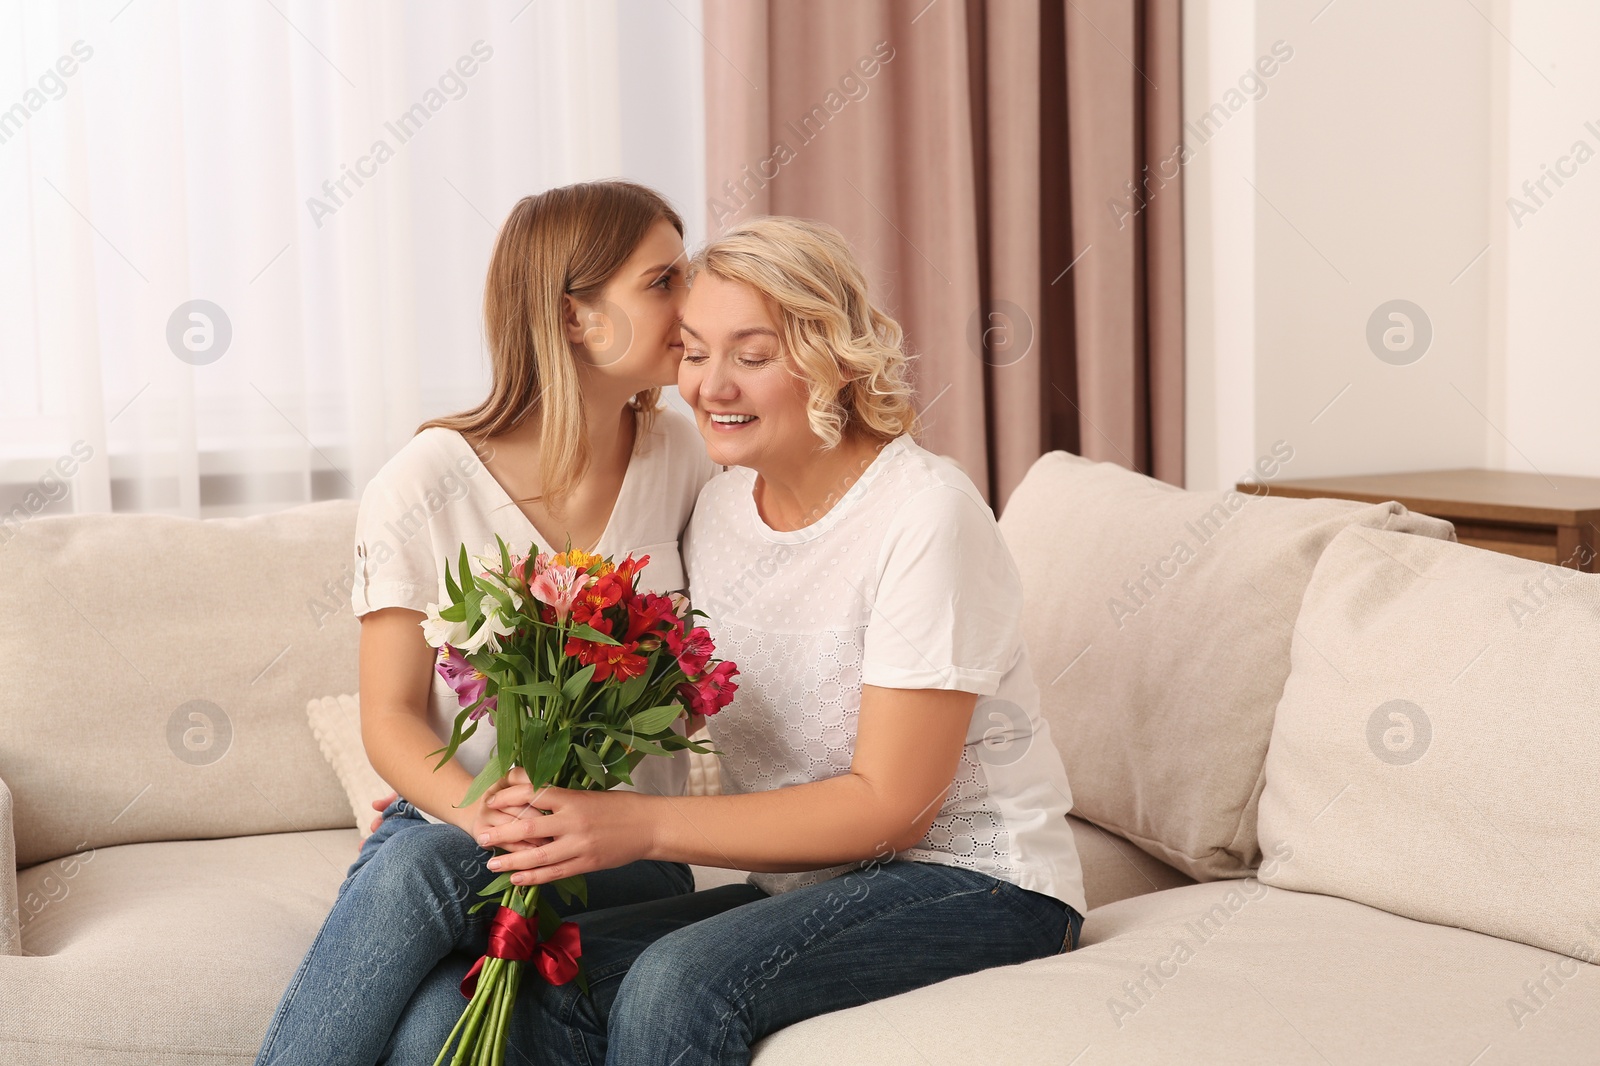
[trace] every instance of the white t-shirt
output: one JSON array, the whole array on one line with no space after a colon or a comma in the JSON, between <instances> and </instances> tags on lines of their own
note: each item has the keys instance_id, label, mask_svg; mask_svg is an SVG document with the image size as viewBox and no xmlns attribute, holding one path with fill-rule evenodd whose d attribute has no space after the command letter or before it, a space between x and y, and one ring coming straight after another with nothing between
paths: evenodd
<instances>
[{"instance_id":1,"label":"white t-shirt","mask_svg":"<svg viewBox=\"0 0 1600 1066\"><path fill-rule=\"evenodd\" d=\"M822 780L850 772L863 684L900 689L953 689L979 694L952 788L923 840L894 857L974 869L1086 910L1079 859L1066 815L1072 804L1066 771L1044 720L1021 634L1022 581L987 504L959 468L901 436L887 445L823 517L795 532L774 531L762 520L753 498L755 471L735 467L713 479L702 492L683 544L692 597L717 643L718 655L739 664L739 687L731 704L707 721L712 741L722 752L724 792L740 795ZM748 880L772 894L825 881L873 860L813 871L751 874Z\"/></svg>"},{"instance_id":2,"label":"white t-shirt","mask_svg":"<svg viewBox=\"0 0 1600 1066\"><path fill-rule=\"evenodd\" d=\"M514 552L526 554L532 543L544 550L561 550L565 545L547 545L522 510L483 465L470 443L455 430L431 426L408 441L373 478L363 493L357 520L352 603L355 617L389 606L425 611L427 603L448 603L442 559L454 564L464 543L470 554L498 558L497 532ZM660 594L687 586L678 543L700 490L716 472L694 423L670 408L660 408L650 431L639 433L613 512L595 550L606 556L651 556L640 576L640 587ZM659 795L683 795L688 782L688 755L681 750L668 757L647 755L633 773L636 791ZM435 670L430 695L429 722L442 739L448 739L461 706L455 693ZM494 747L495 730L485 717L476 732L459 746L455 758L474 776L486 765Z\"/></svg>"}]
</instances>

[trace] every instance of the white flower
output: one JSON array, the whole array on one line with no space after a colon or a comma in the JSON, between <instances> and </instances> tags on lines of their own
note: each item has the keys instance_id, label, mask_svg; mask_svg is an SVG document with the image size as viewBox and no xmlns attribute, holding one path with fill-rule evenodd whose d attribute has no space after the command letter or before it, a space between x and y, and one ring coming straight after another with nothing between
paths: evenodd
<instances>
[{"instance_id":1,"label":"white flower","mask_svg":"<svg viewBox=\"0 0 1600 1066\"><path fill-rule=\"evenodd\" d=\"M426 642L432 647L440 648L448 644L459 648L462 642L468 639L468 625L464 622L451 622L440 618L440 605L436 603L428 603L425 608L426 616L421 624L423 629Z\"/></svg>"},{"instance_id":2,"label":"white flower","mask_svg":"<svg viewBox=\"0 0 1600 1066\"><path fill-rule=\"evenodd\" d=\"M493 600L485 600L483 606L484 619L477 631L462 642L456 645L463 653L470 654L480 649L486 644L491 644L494 650L499 650L499 639L514 632L515 626L501 618L498 605Z\"/></svg>"}]
</instances>

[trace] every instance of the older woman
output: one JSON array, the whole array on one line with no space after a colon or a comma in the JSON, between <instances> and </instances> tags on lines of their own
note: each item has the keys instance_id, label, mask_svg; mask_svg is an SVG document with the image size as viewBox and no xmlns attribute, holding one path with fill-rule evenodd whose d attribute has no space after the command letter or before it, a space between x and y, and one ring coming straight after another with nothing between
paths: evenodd
<instances>
[{"instance_id":1,"label":"older woman","mask_svg":"<svg viewBox=\"0 0 1600 1066\"><path fill-rule=\"evenodd\" d=\"M678 382L715 462L731 467L702 490L683 549L692 595L726 656L742 671L737 696L709 725L723 757L725 795L676 797L507 786L493 803L537 809L479 839L519 849L494 863L528 884L650 859L752 870L748 883L577 915L593 996L569 986L525 985L513 1042L544 1060L617 1064L748 1063L753 1042L794 1022L986 968L1049 956L1075 947L1085 908L1079 864L1065 816L1072 802L1063 766L1042 719L1019 624L1021 581L984 500L959 468L919 447L899 326L870 302L864 278L842 238L828 226L768 217L716 240L693 261Z\"/></svg>"}]
</instances>

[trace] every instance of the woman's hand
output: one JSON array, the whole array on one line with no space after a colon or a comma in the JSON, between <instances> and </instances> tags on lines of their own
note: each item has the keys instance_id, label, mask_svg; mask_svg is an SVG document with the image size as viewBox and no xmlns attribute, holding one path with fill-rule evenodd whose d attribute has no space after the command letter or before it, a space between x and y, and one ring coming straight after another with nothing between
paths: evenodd
<instances>
[{"instance_id":1,"label":"woman's hand","mask_svg":"<svg viewBox=\"0 0 1600 1066\"><path fill-rule=\"evenodd\" d=\"M370 825L370 832L376 832L383 820L382 813L388 806L398 798L398 792L392 792L386 797L373 801L371 805L375 810L379 812Z\"/></svg>"},{"instance_id":2,"label":"woman's hand","mask_svg":"<svg viewBox=\"0 0 1600 1066\"><path fill-rule=\"evenodd\" d=\"M475 840L481 841L482 837L494 830L517 823L522 816L531 810L525 805L513 804L505 807L491 806L491 800L508 786L508 778L503 778L491 787L473 804L469 825L465 827ZM529 846L549 843L545 838L528 842ZM520 768L514 768L512 773L521 773Z\"/></svg>"},{"instance_id":3,"label":"woman's hand","mask_svg":"<svg viewBox=\"0 0 1600 1066\"><path fill-rule=\"evenodd\" d=\"M514 768L508 776L511 782L486 800L489 808L497 812L520 812L502 824L481 829L477 838L485 847L501 847L509 852L490 861L490 870L511 871L513 884L543 884L566 877L619 867L646 857L653 842L645 797L633 792L576 790L549 786L535 791L522 768Z\"/></svg>"}]
</instances>

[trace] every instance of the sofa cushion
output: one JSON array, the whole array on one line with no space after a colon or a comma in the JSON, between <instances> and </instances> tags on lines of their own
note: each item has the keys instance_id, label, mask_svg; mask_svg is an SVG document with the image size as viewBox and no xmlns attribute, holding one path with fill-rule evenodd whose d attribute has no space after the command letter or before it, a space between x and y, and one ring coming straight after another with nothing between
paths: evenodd
<instances>
[{"instance_id":1,"label":"sofa cushion","mask_svg":"<svg viewBox=\"0 0 1600 1066\"><path fill-rule=\"evenodd\" d=\"M201 520L138 513L42 517L27 524L5 546L0 575L0 773L13 795L17 863L29 866L79 850L130 842L214 837L349 826L352 816L339 782L317 749L304 715L309 698L356 689L358 626L349 609L348 594L356 503L331 500L250 518Z\"/></svg>"},{"instance_id":2,"label":"sofa cushion","mask_svg":"<svg viewBox=\"0 0 1600 1066\"><path fill-rule=\"evenodd\" d=\"M1536 948L1467 931L1420 923L1345 900L1274 889L1249 880L1215 882L1141 895L1090 912L1078 951L952 979L916 991L809 1019L771 1035L757 1045L752 1066L811 1066L840 1062L868 1062L884 1066L925 1066L929 1063L1074 1063L1078 1066L1143 1066L1150 1063L1217 1063L1286 1066L1370 1063L1446 1066L1495 1063L1588 1064L1600 1042L1600 969Z\"/></svg>"},{"instance_id":3,"label":"sofa cushion","mask_svg":"<svg viewBox=\"0 0 1600 1066\"><path fill-rule=\"evenodd\" d=\"M203 1066L252 1062L280 997L331 906L348 867L356 858L359 836L351 829L104 847L21 871L24 958L0 957L0 1061L19 1066L75 1066L88 1062L118 1066Z\"/></svg>"},{"instance_id":4,"label":"sofa cushion","mask_svg":"<svg viewBox=\"0 0 1600 1066\"><path fill-rule=\"evenodd\" d=\"M1025 580L1025 631L1045 714L1067 767L1077 815L1122 835L1165 862L1198 879L1238 876L1257 865L1256 806L1273 712L1289 669L1289 645L1301 593L1324 546L1345 526L1386 528L1451 540L1451 524L1409 512L1397 502L1376 505L1334 500L1294 500L1229 492L1191 492L1103 463L1057 452L1041 457L1012 495L999 522Z\"/></svg>"},{"instance_id":5,"label":"sofa cushion","mask_svg":"<svg viewBox=\"0 0 1600 1066\"><path fill-rule=\"evenodd\" d=\"M1293 664L1272 734L1259 820L1262 846L1292 845L1295 858L1262 878L1280 886L1336 895L1426 921L1455 925L1569 954L1600 950L1600 794L1595 769L1600 758L1600 578L1462 545L1352 527L1335 538L1325 551L1305 594L1292 653Z\"/></svg>"},{"instance_id":6,"label":"sofa cushion","mask_svg":"<svg viewBox=\"0 0 1600 1066\"><path fill-rule=\"evenodd\" d=\"M377 811L372 804L396 792L371 766L361 738L359 696L351 694L341 694L308 701L306 711L310 727L322 754L336 774L351 806L355 825L363 839L372 833L371 825Z\"/></svg>"},{"instance_id":7,"label":"sofa cushion","mask_svg":"<svg viewBox=\"0 0 1600 1066\"><path fill-rule=\"evenodd\" d=\"M1073 831L1075 845L1081 865L1087 907L1091 910L1131 897L1195 883L1192 878L1155 858L1125 839L1091 823L1070 815L1066 817Z\"/></svg>"}]
</instances>

